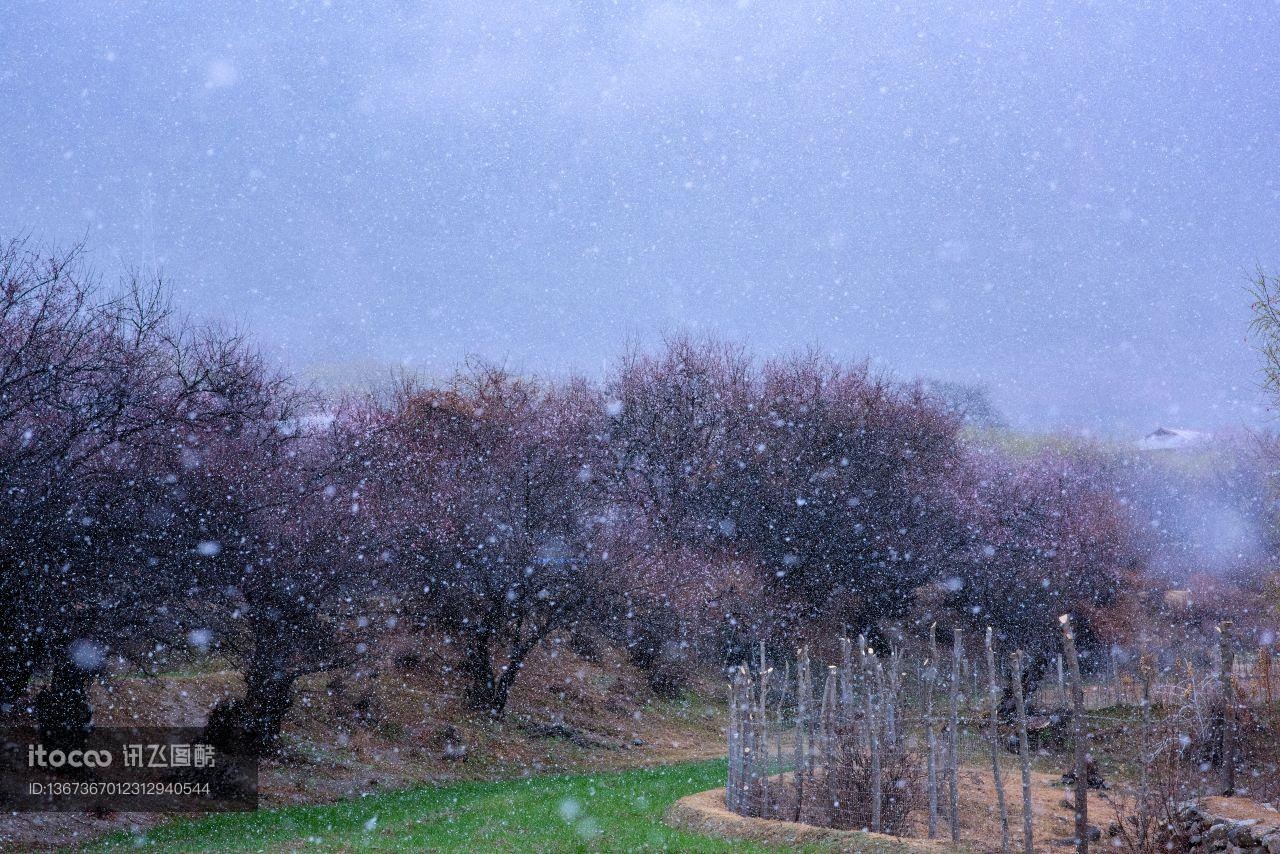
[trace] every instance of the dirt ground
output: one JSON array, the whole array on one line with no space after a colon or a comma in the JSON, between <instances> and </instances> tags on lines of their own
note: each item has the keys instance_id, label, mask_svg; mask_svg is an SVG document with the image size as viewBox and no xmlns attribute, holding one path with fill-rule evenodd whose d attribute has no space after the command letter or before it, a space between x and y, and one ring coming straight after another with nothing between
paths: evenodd
<instances>
[{"instance_id":1,"label":"dirt ground","mask_svg":"<svg viewBox=\"0 0 1280 854\"><path fill-rule=\"evenodd\" d=\"M973 766L963 766L960 772L960 789L961 838L980 851L1000 850L1001 827L995 789L990 769ZM1074 809L1064 804L1072 798L1070 790L1061 783L1061 775L1032 772L1031 795L1035 851L1059 851L1070 845L1074 837ZM1022 838L1022 802L1021 777L1006 773L1003 781L1010 826L1009 831L1016 849ZM1111 812L1090 793L1090 823L1104 827L1112 819ZM916 822L915 835L923 835L928 826Z\"/></svg>"},{"instance_id":2,"label":"dirt ground","mask_svg":"<svg viewBox=\"0 0 1280 854\"><path fill-rule=\"evenodd\" d=\"M1256 820L1260 826L1280 827L1280 811L1274 808L1244 797L1215 796L1202 799L1200 805L1206 813L1234 820Z\"/></svg>"}]
</instances>

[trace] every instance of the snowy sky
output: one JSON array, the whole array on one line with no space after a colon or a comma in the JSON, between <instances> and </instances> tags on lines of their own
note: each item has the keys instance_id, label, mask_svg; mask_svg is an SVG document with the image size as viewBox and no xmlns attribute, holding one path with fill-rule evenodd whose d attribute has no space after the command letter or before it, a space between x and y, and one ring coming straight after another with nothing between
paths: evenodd
<instances>
[{"instance_id":1,"label":"snowy sky","mask_svg":"<svg viewBox=\"0 0 1280 854\"><path fill-rule=\"evenodd\" d=\"M134 264L162 266L193 311L241 319L290 364L332 377L363 366L403 363L439 374L476 352L533 372L598 371L625 343L679 328L715 331L770 355L818 344L843 357L866 357L901 374L987 382L1014 423L1142 434L1156 425L1199 428L1259 420L1256 360L1246 340L1248 275L1257 263L1280 273L1280 6L1273 2L1184 3L828 2L543 2L121 3L7 0L0 25L0 234L26 233L45 245L85 239L95 265L108 275Z\"/></svg>"}]
</instances>

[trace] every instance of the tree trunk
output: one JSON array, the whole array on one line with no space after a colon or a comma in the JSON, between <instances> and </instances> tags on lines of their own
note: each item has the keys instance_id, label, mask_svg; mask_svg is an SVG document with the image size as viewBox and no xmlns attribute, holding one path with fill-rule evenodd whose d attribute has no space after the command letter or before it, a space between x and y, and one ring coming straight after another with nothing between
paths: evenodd
<instances>
[{"instance_id":1,"label":"tree trunk","mask_svg":"<svg viewBox=\"0 0 1280 854\"><path fill-rule=\"evenodd\" d=\"M0 592L0 601L6 602L6 607L0 609L0 715L6 715L15 710L24 698L38 662L46 651L43 641L47 636L45 632L37 630L28 619L25 605L19 596L19 591L10 588ZM6 563L3 569L13 577L20 575L18 567L11 563Z\"/></svg>"},{"instance_id":2,"label":"tree trunk","mask_svg":"<svg viewBox=\"0 0 1280 854\"><path fill-rule=\"evenodd\" d=\"M296 677L279 658L275 646L260 653L256 650L245 675L246 691L243 698L219 701L210 712L205 729L205 739L222 751L237 755L268 756L277 750L285 716L292 706L292 688Z\"/></svg>"},{"instance_id":3,"label":"tree trunk","mask_svg":"<svg viewBox=\"0 0 1280 854\"><path fill-rule=\"evenodd\" d=\"M49 746L67 750L83 748L92 729L92 707L88 697L88 684L94 673L82 669L69 659L63 657L56 664L50 676L49 683L39 691L35 699L35 713L41 740Z\"/></svg>"},{"instance_id":4,"label":"tree trunk","mask_svg":"<svg viewBox=\"0 0 1280 854\"><path fill-rule=\"evenodd\" d=\"M515 648L510 654L506 667L495 682L490 701L486 710L490 716L496 719L503 716L510 697L510 692L523 667L528 655L536 644L528 643Z\"/></svg>"},{"instance_id":5,"label":"tree trunk","mask_svg":"<svg viewBox=\"0 0 1280 854\"><path fill-rule=\"evenodd\" d=\"M0 635L0 715L7 715L17 706L26 693L35 667L35 659L39 652L39 648L31 634L20 630L7 630Z\"/></svg>"},{"instance_id":6,"label":"tree trunk","mask_svg":"<svg viewBox=\"0 0 1280 854\"><path fill-rule=\"evenodd\" d=\"M494 719L503 717L511 690L528 656L545 633L539 632L530 637L510 643L507 647L507 663L498 675L494 675L493 656L494 650L493 633L473 630L462 634L465 641L464 657L461 669L468 681L464 691L464 699L468 709L484 712Z\"/></svg>"},{"instance_id":7,"label":"tree trunk","mask_svg":"<svg viewBox=\"0 0 1280 854\"><path fill-rule=\"evenodd\" d=\"M499 705L498 690L498 680L494 677L491 662L491 635L486 632L472 630L464 633L464 653L461 669L466 680L464 691L464 701L469 710L491 712L497 704L499 708L505 705L505 697Z\"/></svg>"}]
</instances>

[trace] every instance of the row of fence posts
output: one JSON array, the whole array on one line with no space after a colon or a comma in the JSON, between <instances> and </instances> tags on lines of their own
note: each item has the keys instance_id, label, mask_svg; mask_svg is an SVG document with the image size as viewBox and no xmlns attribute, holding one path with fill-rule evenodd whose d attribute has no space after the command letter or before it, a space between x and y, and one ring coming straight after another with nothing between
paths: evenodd
<instances>
[{"instance_id":1,"label":"row of fence posts","mask_svg":"<svg viewBox=\"0 0 1280 854\"><path fill-rule=\"evenodd\" d=\"M769 709L771 676L763 642L755 674L744 664L733 671L730 690L729 755L726 806L735 813L802 821L806 802L819 794L814 781L837 761L837 729L861 724L856 735L870 758L870 831L882 831L884 754L897 749L905 721L900 703L903 671L902 648L891 644L887 669L864 635L858 638L856 651L850 638L840 639L840 664L828 666L817 706L808 646L799 648L793 690L789 663L778 681L774 709ZM943 671L935 627L930 628L927 653L920 670L927 752L925 773L929 839L938 837L942 815L940 786L945 780L950 840L960 841L958 768L961 728L961 685L969 670L976 678L978 667L966 664L961 630L954 630L944 720L936 714L935 689ZM1065 614L1060 619L1064 651L1056 660L1057 688L1071 708L1076 850L1088 849L1088 739L1085 716L1085 692L1071 619ZM1000 763L999 703L1004 689L990 627L984 640L989 718L987 737L1000 822L1002 851L1008 852L1013 845ZM1024 653L1019 649L1010 656L1009 683L1013 697L1021 778L1023 851L1033 851L1034 836L1027 698L1023 696ZM1225 703L1223 792L1234 791L1235 754L1233 654L1229 636L1230 623L1220 625L1219 680ZM1148 758L1153 674L1149 655L1141 659L1142 756ZM783 738L788 702L794 700L794 736L790 798L785 789ZM1264 695L1271 698L1271 658L1264 649L1257 665ZM1141 762L1141 794L1146 795L1146 761Z\"/></svg>"},{"instance_id":2,"label":"row of fence posts","mask_svg":"<svg viewBox=\"0 0 1280 854\"><path fill-rule=\"evenodd\" d=\"M1233 675L1237 692L1249 694L1248 699L1267 705L1273 705L1280 697L1275 681L1275 654L1269 645L1262 643L1252 655L1242 657L1231 652L1229 670ZM1125 656L1121 649L1113 648L1103 684L1094 686L1091 694L1086 694L1086 706L1090 708L1106 705L1141 705L1142 678L1141 673L1123 673L1119 661ZM1054 697L1060 705L1070 705L1063 654L1057 654L1054 660L1056 675L1054 683ZM1199 675L1195 663L1189 658L1178 658L1172 666L1186 677L1187 690L1199 682ZM1221 649L1214 649L1208 672L1214 681L1219 681L1223 665Z\"/></svg>"},{"instance_id":3,"label":"row of fence posts","mask_svg":"<svg viewBox=\"0 0 1280 854\"><path fill-rule=\"evenodd\" d=\"M870 758L870 831L882 831L884 781L883 757L899 748L903 722L900 705L903 669L902 648L890 646L887 671L880 656L861 635L855 652L851 640L842 637L840 664L828 666L819 705L812 705L815 697L809 649L803 646L797 653L793 757L791 773L791 799L784 798L782 732L786 724L785 706L792 694L789 667L778 688L774 715L769 710L770 679L774 672L766 660L763 643L755 674L745 664L734 670L730 690L729 765L725 805L735 813L802 820L806 802L816 796L817 773L831 767L837 758L837 727L863 723L856 734ZM931 626L928 657L921 668L926 738L926 780L929 838L938 837L941 817L940 783L947 781L947 816L952 841L960 840L958 771L961 683L964 676L963 636L957 628L953 636L951 675L947 680L947 719L940 720L935 707L935 688L941 672L936 632ZM1000 747L996 710L1002 688L990 631L987 636L987 691L993 713L988 734L1002 830L1002 850L1010 847L1009 821L998 759ZM1026 851L1031 851L1030 767L1025 704L1021 689L1022 653L1013 655L1014 690L1017 706L1024 807L1023 830ZM784 804L790 807L790 815L779 814ZM778 771L776 792L770 776Z\"/></svg>"}]
</instances>

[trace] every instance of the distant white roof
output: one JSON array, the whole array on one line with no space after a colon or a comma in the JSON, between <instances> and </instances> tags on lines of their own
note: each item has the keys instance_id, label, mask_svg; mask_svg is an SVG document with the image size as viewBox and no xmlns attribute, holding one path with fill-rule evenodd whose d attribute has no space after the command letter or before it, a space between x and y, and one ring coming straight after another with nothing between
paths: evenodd
<instances>
[{"instance_id":1,"label":"distant white roof","mask_svg":"<svg viewBox=\"0 0 1280 854\"><path fill-rule=\"evenodd\" d=\"M1186 448L1204 443L1211 438L1211 434L1192 430L1158 427L1156 430L1144 437L1136 443L1139 448L1145 450L1166 450Z\"/></svg>"},{"instance_id":2,"label":"distant white roof","mask_svg":"<svg viewBox=\"0 0 1280 854\"><path fill-rule=\"evenodd\" d=\"M310 434L323 432L331 426L335 419L335 414L326 412L301 416L297 418L277 422L277 427L284 436L292 436L298 433Z\"/></svg>"}]
</instances>

